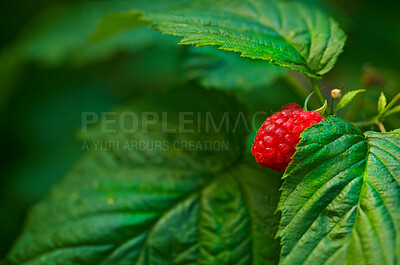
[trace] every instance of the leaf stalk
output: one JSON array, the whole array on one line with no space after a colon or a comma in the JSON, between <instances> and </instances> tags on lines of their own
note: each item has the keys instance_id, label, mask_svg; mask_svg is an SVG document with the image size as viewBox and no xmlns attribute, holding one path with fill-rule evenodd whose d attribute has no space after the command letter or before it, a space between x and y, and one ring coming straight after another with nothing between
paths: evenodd
<instances>
[{"instance_id":1,"label":"leaf stalk","mask_svg":"<svg viewBox=\"0 0 400 265\"><path fill-rule=\"evenodd\" d=\"M317 96L318 100L319 100L320 104L324 104L325 102L325 101L322 95L321 91L319 87L316 79L312 78L313 79L310 79L311 86Z\"/></svg>"},{"instance_id":2,"label":"leaf stalk","mask_svg":"<svg viewBox=\"0 0 400 265\"><path fill-rule=\"evenodd\" d=\"M386 114L394 105L399 99L400 101L400 93L398 93L392 100L384 109L384 110L377 115L367 121L354 122L353 124L357 126L358 127L365 127L369 126L378 125L378 126L381 131L382 132L386 132L386 130L383 124L383 120L385 119Z\"/></svg>"}]
</instances>

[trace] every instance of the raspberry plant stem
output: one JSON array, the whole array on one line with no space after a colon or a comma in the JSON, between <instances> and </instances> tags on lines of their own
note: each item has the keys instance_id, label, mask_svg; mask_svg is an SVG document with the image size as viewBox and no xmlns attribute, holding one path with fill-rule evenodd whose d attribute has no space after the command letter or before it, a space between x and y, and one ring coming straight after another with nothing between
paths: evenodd
<instances>
[{"instance_id":1,"label":"raspberry plant stem","mask_svg":"<svg viewBox=\"0 0 400 265\"><path fill-rule=\"evenodd\" d=\"M320 103L321 104L323 105L325 102L325 101L323 97L319 87L316 79L310 79L310 81L312 88L317 96Z\"/></svg>"},{"instance_id":2,"label":"raspberry plant stem","mask_svg":"<svg viewBox=\"0 0 400 265\"><path fill-rule=\"evenodd\" d=\"M386 130L382 122L378 120L377 123L378 127L380 128L381 132L386 132Z\"/></svg>"},{"instance_id":3,"label":"raspberry plant stem","mask_svg":"<svg viewBox=\"0 0 400 265\"><path fill-rule=\"evenodd\" d=\"M400 100L400 93L398 93L386 107L381 113L367 121L353 122L353 124L359 127L365 127L369 126L378 125L378 126L382 132L386 132L385 128L382 122L385 118L386 117L386 113L393 107L398 100Z\"/></svg>"},{"instance_id":4,"label":"raspberry plant stem","mask_svg":"<svg viewBox=\"0 0 400 265\"><path fill-rule=\"evenodd\" d=\"M366 121L351 122L356 126L359 127L359 128L372 126L377 125L377 121L376 118L378 117L375 117L370 120Z\"/></svg>"}]
</instances>

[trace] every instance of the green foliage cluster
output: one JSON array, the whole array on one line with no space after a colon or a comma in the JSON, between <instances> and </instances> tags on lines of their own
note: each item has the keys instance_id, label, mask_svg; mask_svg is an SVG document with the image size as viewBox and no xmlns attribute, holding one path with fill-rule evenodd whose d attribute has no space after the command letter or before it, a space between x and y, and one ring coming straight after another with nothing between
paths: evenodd
<instances>
[{"instance_id":1,"label":"green foliage cluster","mask_svg":"<svg viewBox=\"0 0 400 265\"><path fill-rule=\"evenodd\" d=\"M173 0L137 1L68 2L45 9L35 18L16 41L1 53L0 74L4 87L0 100L3 105L10 102L20 72L32 61L50 69L67 65L86 76L94 73L84 68L88 65L99 65L95 72L102 86L121 80L129 80L113 88L122 99L133 96L133 101L115 109L116 115L126 112L141 114L152 111L160 117L168 113L168 127L178 130L172 133L163 134L164 123L156 123L134 133L126 133L117 127L114 133L105 133L100 125L90 127L89 133L81 135L83 141L113 141L121 146L130 141L158 141L163 143L164 149L113 149L88 151L60 183L55 186L45 198L31 209L21 234L1 264L400 264L400 130L385 131L384 122L389 129L400 125L395 118L391 123L386 121L400 112L395 89L367 97L368 88L379 83L372 73L365 76L362 88L346 92L338 102L330 101L331 115L305 131L291 163L283 175L258 167L248 151L255 133L243 124L261 123L267 114L254 121L251 116L258 111L276 109L285 101L304 101L308 93L292 70L299 72L309 79L316 95L314 107L324 102L317 81L332 69L343 49L347 37L335 20L311 3L266 0ZM215 120L222 120L226 112L233 117L244 116L242 125L231 121L224 132L215 128L205 131L207 115L195 115L186 128L193 132L180 132L180 112L211 113ZM173 144L180 141L226 142L229 148L225 150L176 149ZM123 57L109 74L101 71L101 63L117 56ZM143 74L145 81L130 85ZM380 128L382 132L362 130ZM348 119L333 114L337 111ZM111 100L102 105L112 105Z\"/></svg>"}]
</instances>

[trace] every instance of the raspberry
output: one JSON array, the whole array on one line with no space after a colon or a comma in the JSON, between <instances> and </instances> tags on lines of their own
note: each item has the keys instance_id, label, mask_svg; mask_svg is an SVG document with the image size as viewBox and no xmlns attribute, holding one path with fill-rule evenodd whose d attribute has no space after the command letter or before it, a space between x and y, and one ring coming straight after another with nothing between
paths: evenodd
<instances>
[{"instance_id":1,"label":"raspberry","mask_svg":"<svg viewBox=\"0 0 400 265\"><path fill-rule=\"evenodd\" d=\"M253 147L252 148L252 153L258 163L263 167L283 172L291 161L292 157L296 150L295 148L300 140L300 134L307 128L314 124L320 122L323 118L320 114L314 111L304 111L298 104L290 103L278 112L267 118L260 128L255 138Z\"/></svg>"}]
</instances>

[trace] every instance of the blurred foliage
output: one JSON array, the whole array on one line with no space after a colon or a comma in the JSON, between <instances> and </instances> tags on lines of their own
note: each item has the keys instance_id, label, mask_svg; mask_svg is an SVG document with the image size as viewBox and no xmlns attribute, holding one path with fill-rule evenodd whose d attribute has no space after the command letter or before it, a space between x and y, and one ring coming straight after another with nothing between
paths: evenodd
<instances>
[{"instance_id":1,"label":"blurred foliage","mask_svg":"<svg viewBox=\"0 0 400 265\"><path fill-rule=\"evenodd\" d=\"M221 131L213 126L208 127L209 121L206 113L212 113L217 124L223 120L226 112L232 120L241 113L246 113L246 109L233 98L220 91L185 86L181 88L167 90L143 97L116 109L116 116L131 110L141 118L146 111L152 110L160 117L168 109L168 127L177 131L168 134L162 130L164 123L160 122L152 124L140 123L135 133L124 133L119 124L110 127L117 132L105 133L100 124L91 127L84 137L89 143L90 149L63 181L53 188L47 198L33 208L26 224L24 236L20 237L7 259L11 264L33 263L42 264L63 264L67 261L78 264L121 264L146 263L165 264L176 263L233 264L254 262L260 264L275 264L279 254L279 241L274 239L280 216L273 213L279 198L280 177L278 172L269 171L268 175L247 155L245 146L247 129L232 122L227 125L229 129ZM216 150L206 147L194 150L184 148L177 150L175 145L187 141L218 143L225 141L230 148ZM181 131L181 113L190 110L194 112L193 121L185 127L186 132ZM102 141L103 149L108 140L122 147L106 151L93 148L93 141ZM164 148L129 148L132 142L143 141L151 146L156 139ZM125 124L129 129L135 122L130 119Z\"/></svg>"},{"instance_id":2,"label":"blurred foliage","mask_svg":"<svg viewBox=\"0 0 400 265\"><path fill-rule=\"evenodd\" d=\"M223 87L249 105L252 113L262 111L268 114L290 101L302 104L309 90L300 89L305 80L295 74L266 76L256 80L252 71L259 73L270 68L259 61L256 66L241 60L236 54L224 53L220 58L216 49L203 55L200 49L176 46L177 38L164 36L139 23L132 23L123 32L117 32L101 17L108 14L104 19L112 19L111 10L118 11L120 7L111 2L86 2L83 7L76 1L60 3L48 0L19 0L0 2L0 48L0 101L1 137L4 157L1 162L3 173L0 179L0 233L1 237L0 256L4 255L20 230L27 209L44 195L67 171L82 153L80 144L76 137L81 125L81 112L86 111L103 112L140 95L175 86L189 80L210 87ZM325 89L323 94L329 94L329 89L344 86L344 92L357 89L367 89L365 93L358 95L354 103L338 112L351 121L366 119L377 114L377 101L381 92L385 92L388 102L400 91L400 72L397 64L400 60L400 23L396 20L400 3L393 1L313 1L304 1L320 7L336 17L348 35L347 43L337 65L320 83ZM213 71L223 72L227 66L242 74L246 83L225 76L222 85L213 79ZM393 114L385 123L388 130L400 127L400 118ZM260 124L266 116L260 115L255 123ZM253 88L237 92L239 86ZM212 62L206 59L210 54L215 58ZM193 64L203 66L193 70ZM115 23L126 23L123 18Z\"/></svg>"},{"instance_id":3,"label":"blurred foliage","mask_svg":"<svg viewBox=\"0 0 400 265\"><path fill-rule=\"evenodd\" d=\"M273 65L266 61L249 59L241 57L236 53L219 50L213 46L198 47L190 46L184 58L183 69L186 74L188 79L200 80L201 85L207 88L221 88L229 90L243 90L247 91L255 88L266 87L275 81L279 77L283 76L287 71L286 69Z\"/></svg>"}]
</instances>

